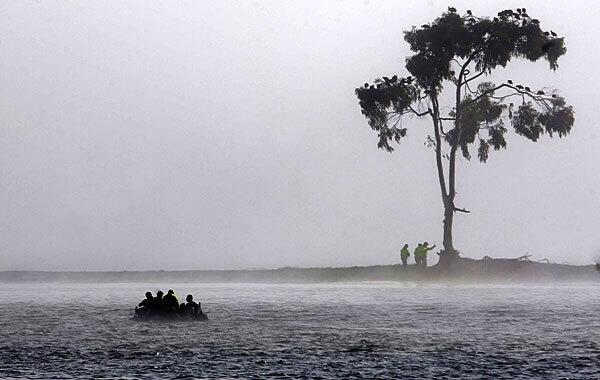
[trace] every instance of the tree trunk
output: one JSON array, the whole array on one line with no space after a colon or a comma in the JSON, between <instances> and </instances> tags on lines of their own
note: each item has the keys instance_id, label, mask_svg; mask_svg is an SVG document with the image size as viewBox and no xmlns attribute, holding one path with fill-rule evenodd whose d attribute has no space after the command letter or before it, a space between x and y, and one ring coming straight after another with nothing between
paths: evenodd
<instances>
[{"instance_id":1,"label":"tree trunk","mask_svg":"<svg viewBox=\"0 0 600 380\"><path fill-rule=\"evenodd\" d=\"M452 209L452 205L448 204L450 205L445 205L444 219L443 224L443 245L445 251L454 251L452 236L453 219L454 215L454 210Z\"/></svg>"},{"instance_id":2,"label":"tree trunk","mask_svg":"<svg viewBox=\"0 0 600 380\"><path fill-rule=\"evenodd\" d=\"M439 105L434 92L432 91L431 99L433 107L431 115L433 121L435 140L436 144L435 148L437 169L439 182L444 209L443 234L443 243L444 249L439 252L439 265L442 267L448 267L457 261L458 255L453 246L452 235L453 218L455 211L454 200L455 194L454 187L455 165L455 155L456 149L452 150L449 169L450 193L446 188L446 183L444 174L444 170L442 162L440 125L439 110Z\"/></svg>"},{"instance_id":3,"label":"tree trunk","mask_svg":"<svg viewBox=\"0 0 600 380\"><path fill-rule=\"evenodd\" d=\"M445 210L444 212L443 231L443 243L444 249L439 252L439 261L438 265L447 268L451 267L454 263L458 261L458 252L454 249L453 244L452 228L453 226L454 209L453 202L446 202L444 206Z\"/></svg>"}]
</instances>

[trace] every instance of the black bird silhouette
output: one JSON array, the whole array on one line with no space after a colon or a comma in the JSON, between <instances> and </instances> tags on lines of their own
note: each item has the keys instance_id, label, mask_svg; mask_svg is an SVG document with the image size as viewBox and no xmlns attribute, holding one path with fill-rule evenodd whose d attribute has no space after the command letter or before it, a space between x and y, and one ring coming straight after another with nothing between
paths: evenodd
<instances>
[{"instance_id":1,"label":"black bird silhouette","mask_svg":"<svg viewBox=\"0 0 600 380\"><path fill-rule=\"evenodd\" d=\"M550 31L550 32L553 37L556 37L557 35L554 31Z\"/></svg>"},{"instance_id":2,"label":"black bird silhouette","mask_svg":"<svg viewBox=\"0 0 600 380\"><path fill-rule=\"evenodd\" d=\"M369 87L369 84L368 83L364 83L364 87L367 88Z\"/></svg>"},{"instance_id":3,"label":"black bird silhouette","mask_svg":"<svg viewBox=\"0 0 600 380\"><path fill-rule=\"evenodd\" d=\"M520 90L524 88L523 87L522 85L516 85L516 88Z\"/></svg>"},{"instance_id":4,"label":"black bird silhouette","mask_svg":"<svg viewBox=\"0 0 600 380\"><path fill-rule=\"evenodd\" d=\"M396 82L398 78L397 75L394 75L391 79L392 82Z\"/></svg>"},{"instance_id":5,"label":"black bird silhouette","mask_svg":"<svg viewBox=\"0 0 600 380\"><path fill-rule=\"evenodd\" d=\"M448 7L448 10L453 13L457 11L456 8L452 7Z\"/></svg>"},{"instance_id":6,"label":"black bird silhouette","mask_svg":"<svg viewBox=\"0 0 600 380\"><path fill-rule=\"evenodd\" d=\"M529 92L532 90L528 87L525 87L525 89L528 93Z\"/></svg>"},{"instance_id":7,"label":"black bird silhouette","mask_svg":"<svg viewBox=\"0 0 600 380\"><path fill-rule=\"evenodd\" d=\"M556 98L558 96L556 94L552 94L552 98Z\"/></svg>"},{"instance_id":8,"label":"black bird silhouette","mask_svg":"<svg viewBox=\"0 0 600 380\"><path fill-rule=\"evenodd\" d=\"M466 12L468 15L472 15L472 11L471 10L467 10Z\"/></svg>"},{"instance_id":9,"label":"black bird silhouette","mask_svg":"<svg viewBox=\"0 0 600 380\"><path fill-rule=\"evenodd\" d=\"M429 28L429 25L425 24L424 23L421 27L425 29Z\"/></svg>"},{"instance_id":10,"label":"black bird silhouette","mask_svg":"<svg viewBox=\"0 0 600 380\"><path fill-rule=\"evenodd\" d=\"M539 92L538 90L536 94L539 95L544 95L545 93L544 92L540 90Z\"/></svg>"},{"instance_id":11,"label":"black bird silhouette","mask_svg":"<svg viewBox=\"0 0 600 380\"><path fill-rule=\"evenodd\" d=\"M521 13L521 8L518 8L515 10L519 13Z\"/></svg>"},{"instance_id":12,"label":"black bird silhouette","mask_svg":"<svg viewBox=\"0 0 600 380\"><path fill-rule=\"evenodd\" d=\"M513 83L513 81L512 80L508 80L507 83L512 85Z\"/></svg>"},{"instance_id":13,"label":"black bird silhouette","mask_svg":"<svg viewBox=\"0 0 600 380\"><path fill-rule=\"evenodd\" d=\"M525 13L526 13L526 9L525 8L521 8L522 12Z\"/></svg>"}]
</instances>

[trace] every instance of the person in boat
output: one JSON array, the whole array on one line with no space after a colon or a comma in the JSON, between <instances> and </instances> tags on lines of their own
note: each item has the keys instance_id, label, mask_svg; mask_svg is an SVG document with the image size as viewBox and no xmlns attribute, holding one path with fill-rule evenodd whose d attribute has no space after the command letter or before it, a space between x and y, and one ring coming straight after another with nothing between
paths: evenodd
<instances>
[{"instance_id":1,"label":"person in boat","mask_svg":"<svg viewBox=\"0 0 600 380\"><path fill-rule=\"evenodd\" d=\"M193 295L189 294L186 297L186 304L182 303L180 307L180 309L184 315L196 315L202 313L200 304L195 302L193 299Z\"/></svg>"},{"instance_id":2,"label":"person in boat","mask_svg":"<svg viewBox=\"0 0 600 380\"><path fill-rule=\"evenodd\" d=\"M153 303L152 304L151 310L152 314L159 314L162 312L163 308L163 292L159 290L158 292L157 290L156 296Z\"/></svg>"},{"instance_id":3,"label":"person in boat","mask_svg":"<svg viewBox=\"0 0 600 380\"><path fill-rule=\"evenodd\" d=\"M421 247L422 247L421 256L422 254L421 263L424 268L428 267L427 266L427 255L429 251L433 250L436 246L436 245L431 246L433 247L428 247L428 242L424 242Z\"/></svg>"},{"instance_id":4,"label":"person in boat","mask_svg":"<svg viewBox=\"0 0 600 380\"><path fill-rule=\"evenodd\" d=\"M146 292L145 295L145 299L141 301L135 309L135 313L137 314L141 314L146 315L151 311L154 300L154 297L153 297L151 292Z\"/></svg>"},{"instance_id":5,"label":"person in boat","mask_svg":"<svg viewBox=\"0 0 600 380\"><path fill-rule=\"evenodd\" d=\"M172 289L168 290L167 294L163 299L163 311L168 313L173 312L177 312L179 308L179 302L173 290Z\"/></svg>"}]
</instances>

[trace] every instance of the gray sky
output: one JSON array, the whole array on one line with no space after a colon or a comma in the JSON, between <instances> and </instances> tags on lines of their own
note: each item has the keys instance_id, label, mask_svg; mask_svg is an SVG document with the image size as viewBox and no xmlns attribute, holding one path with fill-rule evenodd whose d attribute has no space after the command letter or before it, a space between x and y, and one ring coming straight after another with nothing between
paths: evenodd
<instances>
[{"instance_id":1,"label":"gray sky","mask_svg":"<svg viewBox=\"0 0 600 380\"><path fill-rule=\"evenodd\" d=\"M528 13L566 38L568 51L554 74L545 63L514 63L494 78L528 83L533 88L555 86L576 109L576 124L569 137L532 143L512 133L506 150L491 153L488 163L459 161L457 205L473 212L455 217L455 245L468 257L512 257L526 253L560 262L588 263L600 257L600 136L597 123L600 35L595 33L600 3L579 1L509 1L500 2L422 1L305 1L239 2L214 1L142 2L100 1L1 1L0 6L0 204L0 269L58 269L79 270L255 268L289 266L342 266L397 262L401 243L427 240L441 245L442 208L432 151L422 144L431 124L414 120L407 140L391 155L376 148L377 139L360 112L353 88L382 75L405 74L404 59L409 53L402 31L438 17L449 5L490 16L505 8L526 6Z\"/></svg>"}]
</instances>

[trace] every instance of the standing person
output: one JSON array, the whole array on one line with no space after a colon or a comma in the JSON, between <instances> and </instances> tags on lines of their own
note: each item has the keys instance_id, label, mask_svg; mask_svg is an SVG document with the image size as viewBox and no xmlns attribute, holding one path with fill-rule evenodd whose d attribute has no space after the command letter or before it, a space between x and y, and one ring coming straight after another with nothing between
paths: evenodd
<instances>
[{"instance_id":1,"label":"standing person","mask_svg":"<svg viewBox=\"0 0 600 380\"><path fill-rule=\"evenodd\" d=\"M427 266L427 257L428 251L434 250L433 249L437 246L435 245L431 247L428 247L428 242L424 242L421 247L422 247L422 257L421 262L424 268L428 267Z\"/></svg>"},{"instance_id":2,"label":"standing person","mask_svg":"<svg viewBox=\"0 0 600 380\"><path fill-rule=\"evenodd\" d=\"M422 245L420 242L414 250L414 253L413 253L416 266L420 266L421 265L422 251Z\"/></svg>"},{"instance_id":3,"label":"standing person","mask_svg":"<svg viewBox=\"0 0 600 380\"><path fill-rule=\"evenodd\" d=\"M410 256L409 246L408 244L404 244L403 248L401 250L400 255L402 263L402 266L407 266L408 259Z\"/></svg>"}]
</instances>

